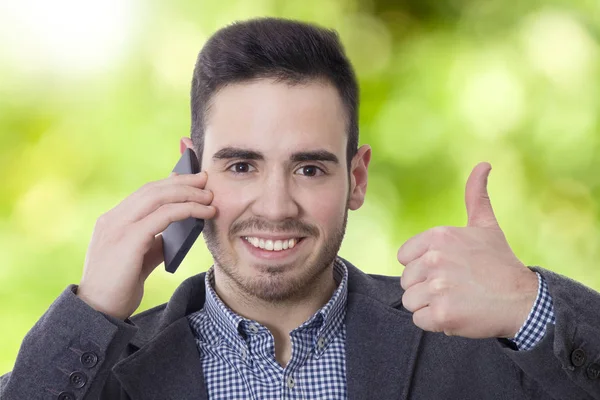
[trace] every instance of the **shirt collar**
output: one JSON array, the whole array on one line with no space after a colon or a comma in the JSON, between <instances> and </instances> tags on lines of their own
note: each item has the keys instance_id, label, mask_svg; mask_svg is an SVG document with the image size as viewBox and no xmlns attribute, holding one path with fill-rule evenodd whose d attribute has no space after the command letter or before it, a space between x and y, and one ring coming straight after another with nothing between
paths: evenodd
<instances>
[{"instance_id":1,"label":"shirt collar","mask_svg":"<svg viewBox=\"0 0 600 400\"><path fill-rule=\"evenodd\" d=\"M348 287L348 270L343 261L338 257L334 262L333 273L337 288L328 302L310 318L291 333L310 329L314 332L313 341L317 356L321 354L339 331L345 317ZM242 352L247 346L245 337L250 334L258 334L268 331L266 327L254 321L245 318L236 313L223 303L213 288L214 278L214 266L207 271L205 278L206 298L204 308L208 316L221 336Z\"/></svg>"},{"instance_id":2,"label":"shirt collar","mask_svg":"<svg viewBox=\"0 0 600 400\"><path fill-rule=\"evenodd\" d=\"M318 358L326 349L333 339L339 332L342 326L346 313L346 309L348 288L348 271L346 266L340 258L336 258L333 269L334 279L338 285L336 290L328 302L304 323L293 331L292 333L308 329L315 327L311 345L315 350L315 357Z\"/></svg>"},{"instance_id":3,"label":"shirt collar","mask_svg":"<svg viewBox=\"0 0 600 400\"><path fill-rule=\"evenodd\" d=\"M205 285L206 297L204 309L210 321L212 322L220 336L232 345L236 347L243 352L247 347L243 338L240 334L240 330L241 324L245 319L233 311L227 306L222 301L218 296L213 287L214 283L214 265L207 272L205 276Z\"/></svg>"}]
</instances>

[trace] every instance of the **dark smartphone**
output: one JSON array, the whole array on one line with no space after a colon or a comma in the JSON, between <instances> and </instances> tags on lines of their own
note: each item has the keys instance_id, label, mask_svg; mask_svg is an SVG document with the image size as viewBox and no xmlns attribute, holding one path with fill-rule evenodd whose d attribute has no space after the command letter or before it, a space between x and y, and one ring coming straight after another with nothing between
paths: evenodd
<instances>
[{"instance_id":1,"label":"dark smartphone","mask_svg":"<svg viewBox=\"0 0 600 400\"><path fill-rule=\"evenodd\" d=\"M165 270L171 273L175 272L203 229L204 225L204 220L191 217L184 220L172 222L162 233L163 243L163 250ZM200 172L200 167L198 161L194 152L188 148L184 152L172 171L181 174L194 174Z\"/></svg>"}]
</instances>

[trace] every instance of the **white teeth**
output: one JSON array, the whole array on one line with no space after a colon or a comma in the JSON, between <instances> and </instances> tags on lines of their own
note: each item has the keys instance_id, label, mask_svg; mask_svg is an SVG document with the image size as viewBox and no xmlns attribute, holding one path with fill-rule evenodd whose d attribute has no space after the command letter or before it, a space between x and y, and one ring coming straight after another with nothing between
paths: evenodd
<instances>
[{"instance_id":1,"label":"white teeth","mask_svg":"<svg viewBox=\"0 0 600 400\"><path fill-rule=\"evenodd\" d=\"M269 239L265 240L261 238L253 237L245 237L243 238L255 247L270 251L280 251L293 248L297 244L298 240L295 238L283 240L276 240L274 241Z\"/></svg>"}]
</instances>

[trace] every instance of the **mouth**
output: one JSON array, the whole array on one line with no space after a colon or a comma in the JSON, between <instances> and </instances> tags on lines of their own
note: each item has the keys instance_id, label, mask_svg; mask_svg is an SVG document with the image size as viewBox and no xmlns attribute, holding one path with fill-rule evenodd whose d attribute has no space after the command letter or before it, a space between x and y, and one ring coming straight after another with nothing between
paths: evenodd
<instances>
[{"instance_id":1,"label":"mouth","mask_svg":"<svg viewBox=\"0 0 600 400\"><path fill-rule=\"evenodd\" d=\"M240 238L250 253L255 256L262 259L279 259L288 257L298 252L307 237L295 237L270 239L252 236L244 236Z\"/></svg>"}]
</instances>

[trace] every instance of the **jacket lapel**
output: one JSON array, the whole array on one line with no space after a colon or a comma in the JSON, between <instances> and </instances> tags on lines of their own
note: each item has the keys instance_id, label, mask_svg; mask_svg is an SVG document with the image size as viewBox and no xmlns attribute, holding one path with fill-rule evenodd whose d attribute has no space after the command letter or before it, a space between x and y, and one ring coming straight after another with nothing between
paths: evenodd
<instances>
[{"instance_id":1,"label":"jacket lapel","mask_svg":"<svg viewBox=\"0 0 600 400\"><path fill-rule=\"evenodd\" d=\"M194 338L186 318L184 317L170 325L156 336L148 343L131 356L118 363L113 369L115 375L132 400L167 399L207 399L207 393L205 387L201 361Z\"/></svg>"},{"instance_id":2,"label":"jacket lapel","mask_svg":"<svg viewBox=\"0 0 600 400\"><path fill-rule=\"evenodd\" d=\"M387 278L383 281L368 276L346 262L349 267L349 288L346 321L346 375L348 395L348 400L374 399L407 399L416 362L418 350L423 331L412 323L412 314L400 306L402 293L399 279L395 278L396 284L392 283L393 278Z\"/></svg>"},{"instance_id":3,"label":"jacket lapel","mask_svg":"<svg viewBox=\"0 0 600 400\"><path fill-rule=\"evenodd\" d=\"M365 274L344 259L349 271L346 322L346 377L349 400L357 400L377 398L386 399L407 399L422 333L412 322L412 314L401 307L402 291L399 278L375 277ZM203 282L204 273L184 281L173 295L151 333L145 332L133 343L139 350L116 365L112 370L132 400L165 399L196 399L203 400L208 398L200 358L193 334L185 316L203 307L205 295Z\"/></svg>"},{"instance_id":4,"label":"jacket lapel","mask_svg":"<svg viewBox=\"0 0 600 400\"><path fill-rule=\"evenodd\" d=\"M208 398L204 380L201 360L195 340L186 316L202 308L205 300L204 273L187 278L176 290L156 322L152 321L145 329L141 329L132 342L133 346L140 349L114 366L113 372L132 400L163 399L188 399L203 400ZM144 319L140 318L137 323L144 325Z\"/></svg>"}]
</instances>

